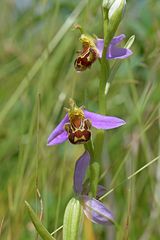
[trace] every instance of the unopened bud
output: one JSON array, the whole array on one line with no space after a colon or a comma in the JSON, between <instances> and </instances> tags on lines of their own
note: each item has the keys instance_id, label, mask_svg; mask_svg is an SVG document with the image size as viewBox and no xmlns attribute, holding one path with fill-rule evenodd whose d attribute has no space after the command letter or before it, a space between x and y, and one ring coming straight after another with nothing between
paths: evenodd
<instances>
[{"instance_id":1,"label":"unopened bud","mask_svg":"<svg viewBox=\"0 0 160 240\"><path fill-rule=\"evenodd\" d=\"M113 3L115 1L113 0L103 0L103 5L102 3L103 8L105 8L109 10L109 9Z\"/></svg>"},{"instance_id":2,"label":"unopened bud","mask_svg":"<svg viewBox=\"0 0 160 240\"><path fill-rule=\"evenodd\" d=\"M83 217L82 211L82 207L79 200L75 198L72 198L69 202L66 208L64 216L63 225L63 240L75 240L79 239L79 235L81 230L82 221Z\"/></svg>"},{"instance_id":3,"label":"unopened bud","mask_svg":"<svg viewBox=\"0 0 160 240\"><path fill-rule=\"evenodd\" d=\"M104 20L106 23L104 26L104 30L105 36L104 34L105 45L107 46L111 40L113 38L118 27L124 14L124 12L126 4L126 0L104 0L103 2L103 6Z\"/></svg>"},{"instance_id":4,"label":"unopened bud","mask_svg":"<svg viewBox=\"0 0 160 240\"><path fill-rule=\"evenodd\" d=\"M120 15L120 21L122 16L123 16L126 4L126 0L110 0L112 1L108 1L110 2L109 9L109 19L111 19L114 14L115 16L113 17L119 17Z\"/></svg>"}]
</instances>

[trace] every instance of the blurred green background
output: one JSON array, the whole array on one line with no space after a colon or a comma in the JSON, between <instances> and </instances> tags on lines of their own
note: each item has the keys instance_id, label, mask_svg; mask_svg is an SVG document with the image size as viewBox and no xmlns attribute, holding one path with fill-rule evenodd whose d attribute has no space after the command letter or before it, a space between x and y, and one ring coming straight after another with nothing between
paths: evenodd
<instances>
[{"instance_id":1,"label":"blurred green background","mask_svg":"<svg viewBox=\"0 0 160 240\"><path fill-rule=\"evenodd\" d=\"M0 145L0 238L5 240L19 240L36 239L36 233L25 208L24 201L28 201L39 214L41 199L37 198L36 189L39 189L43 203L43 223L51 233L63 223L63 216L66 205L73 195L72 184L73 171L75 162L83 151L83 146L79 145L74 146L68 143L51 147L46 146L47 138L51 131L65 114L64 106L68 107L68 101L70 97L74 98L79 106L84 105L91 111L98 112L98 88L100 72L100 67L98 61L93 65L91 69L81 73L76 72L73 65L77 50L82 48L78 40L80 33L73 30L73 25L77 23L83 26L86 32L103 38L101 5L102 1L98 0L91 1L65 0L1 0L0 29ZM103 200L113 211L120 228L110 227L94 226L94 237L90 237L86 233L84 239L103 239L160 240L160 163L157 161L130 180L126 178L160 154L160 123L159 119L160 113L160 86L159 82L160 72L160 2L155 0L129 0L124 18L116 34L125 33L128 39L131 35L137 36L132 48L134 54L128 60L124 60L110 87L107 99L107 114L124 118L127 123L124 127L106 132L105 144L103 158L103 167L107 191L114 187L114 191ZM55 235L56 239L62 239L61 230Z\"/></svg>"}]
</instances>

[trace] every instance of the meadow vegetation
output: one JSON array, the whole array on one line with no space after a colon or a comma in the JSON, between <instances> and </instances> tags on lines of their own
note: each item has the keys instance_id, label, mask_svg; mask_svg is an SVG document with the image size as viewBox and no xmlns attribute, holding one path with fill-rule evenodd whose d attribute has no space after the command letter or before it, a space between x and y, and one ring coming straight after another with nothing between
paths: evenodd
<instances>
[{"instance_id":1,"label":"meadow vegetation","mask_svg":"<svg viewBox=\"0 0 160 240\"><path fill-rule=\"evenodd\" d=\"M46 0L32 1L27 5L19 4L20 1L9 1L1 0L0 31L0 136L0 239L13 240L21 240L36 239L37 235L28 215L24 202L27 200L39 215L43 211L42 221L50 233L62 225L65 208L69 200L73 195L73 173L75 161L83 152L83 145L74 146L67 142L61 145L47 147L47 139L49 134L65 114L64 107L68 107L68 98L73 97L79 106L83 105L92 112L98 112L98 80L100 76L100 67L98 61L87 71L80 73L76 72L73 64L76 56L76 52L81 46L78 40L80 35L78 31L73 29L74 24L81 24L86 32L103 37L102 27L101 0L88 1ZM105 132L105 142L103 152L103 166L101 170L101 177L108 191L112 190L107 196L103 198L103 202L113 210L118 226L105 227L97 225L92 225L86 221L84 229L84 239L103 239L160 240L159 220L160 216L160 111L160 67L160 28L160 2L155 0L128 0L127 5L127 11L116 35L125 33L128 39L131 35L135 35L135 40L132 47L133 55L122 63L110 87L107 97L107 114L119 117L125 120L127 124L120 128ZM53 236L58 240L62 239L62 229ZM139 172L135 172L150 162L151 163ZM37 188L40 194L37 194Z\"/></svg>"}]
</instances>

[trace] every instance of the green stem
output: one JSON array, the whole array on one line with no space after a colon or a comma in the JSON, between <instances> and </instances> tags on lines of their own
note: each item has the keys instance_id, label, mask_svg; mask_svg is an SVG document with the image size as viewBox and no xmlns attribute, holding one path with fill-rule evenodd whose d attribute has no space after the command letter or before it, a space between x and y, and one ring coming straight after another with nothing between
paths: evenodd
<instances>
[{"instance_id":1,"label":"green stem","mask_svg":"<svg viewBox=\"0 0 160 240\"><path fill-rule=\"evenodd\" d=\"M101 64L101 73L99 87L99 109L100 113L104 114L106 113L105 88L107 80L109 76L110 70L109 61L106 60L106 54L107 50L110 40L108 35L109 21L108 17L108 13L107 11L103 9L103 23L104 41L104 47L102 55Z\"/></svg>"},{"instance_id":2,"label":"green stem","mask_svg":"<svg viewBox=\"0 0 160 240\"><path fill-rule=\"evenodd\" d=\"M107 51L105 47L104 49L101 61L101 73L99 85L99 111L101 114L105 114L106 112L106 103L105 88L107 80L109 76L110 68L108 61L106 59L106 51Z\"/></svg>"},{"instance_id":3,"label":"green stem","mask_svg":"<svg viewBox=\"0 0 160 240\"><path fill-rule=\"evenodd\" d=\"M94 148L92 139L84 145L85 149L90 153L91 161L91 163L95 161Z\"/></svg>"},{"instance_id":4,"label":"green stem","mask_svg":"<svg viewBox=\"0 0 160 240\"><path fill-rule=\"evenodd\" d=\"M95 197L97 192L97 188L99 176L99 171L100 167L98 162L95 161L94 149L92 140L90 141L84 145L86 150L90 153L91 161L89 168L90 172L89 170L90 178L90 190L91 188L90 195L93 197Z\"/></svg>"},{"instance_id":5,"label":"green stem","mask_svg":"<svg viewBox=\"0 0 160 240\"><path fill-rule=\"evenodd\" d=\"M108 12L103 10L103 22L104 40L104 47L102 55L101 64L101 70L99 86L99 111L100 113L105 115L106 113L106 100L105 89L106 83L109 77L110 73L110 67L109 62L110 61L106 60L106 54L110 39L109 40L108 33L109 22L108 17ZM100 159L101 159L101 155L103 150L104 136L104 131L100 131L97 135L95 141L95 155L97 160Z\"/></svg>"},{"instance_id":6,"label":"green stem","mask_svg":"<svg viewBox=\"0 0 160 240\"><path fill-rule=\"evenodd\" d=\"M108 13L107 9L103 9L103 25L104 39L104 47L107 47L109 43L108 37L108 33L109 25Z\"/></svg>"}]
</instances>

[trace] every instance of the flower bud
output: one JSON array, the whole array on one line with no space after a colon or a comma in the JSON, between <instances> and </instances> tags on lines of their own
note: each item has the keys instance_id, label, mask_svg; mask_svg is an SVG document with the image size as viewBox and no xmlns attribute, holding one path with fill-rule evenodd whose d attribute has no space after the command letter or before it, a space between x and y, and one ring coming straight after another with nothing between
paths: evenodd
<instances>
[{"instance_id":1,"label":"flower bud","mask_svg":"<svg viewBox=\"0 0 160 240\"><path fill-rule=\"evenodd\" d=\"M82 221L83 217L82 211L82 207L79 200L75 198L72 198L69 202L66 208L64 216L63 225L63 240L75 240L79 239L79 235L81 230Z\"/></svg>"},{"instance_id":2,"label":"flower bud","mask_svg":"<svg viewBox=\"0 0 160 240\"><path fill-rule=\"evenodd\" d=\"M113 0L103 0L103 5L102 3L103 8L108 9L109 11L109 9L113 3L115 1Z\"/></svg>"},{"instance_id":3,"label":"flower bud","mask_svg":"<svg viewBox=\"0 0 160 240\"><path fill-rule=\"evenodd\" d=\"M116 15L117 15L121 17L122 16L123 16L126 4L126 0L117 0L113 1L113 0L108 2L110 2L109 17L110 20L115 13L115 15L114 17L118 17Z\"/></svg>"},{"instance_id":4,"label":"flower bud","mask_svg":"<svg viewBox=\"0 0 160 240\"><path fill-rule=\"evenodd\" d=\"M126 4L126 0L104 0L103 3L104 21L106 21L104 28L106 28L106 31L104 31L106 36L105 37L105 42L109 43L115 34L116 31L119 25L124 14L124 12Z\"/></svg>"}]
</instances>

